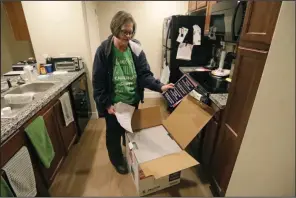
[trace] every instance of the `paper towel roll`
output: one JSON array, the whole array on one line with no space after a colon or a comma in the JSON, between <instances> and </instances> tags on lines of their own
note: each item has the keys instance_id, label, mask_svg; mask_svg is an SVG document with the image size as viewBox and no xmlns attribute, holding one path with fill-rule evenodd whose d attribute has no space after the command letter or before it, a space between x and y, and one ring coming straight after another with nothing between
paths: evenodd
<instances>
[{"instance_id":1,"label":"paper towel roll","mask_svg":"<svg viewBox=\"0 0 296 198\"><path fill-rule=\"evenodd\" d=\"M219 64L219 69L223 69L225 59L226 55L226 51L224 50L221 52Z\"/></svg>"}]
</instances>

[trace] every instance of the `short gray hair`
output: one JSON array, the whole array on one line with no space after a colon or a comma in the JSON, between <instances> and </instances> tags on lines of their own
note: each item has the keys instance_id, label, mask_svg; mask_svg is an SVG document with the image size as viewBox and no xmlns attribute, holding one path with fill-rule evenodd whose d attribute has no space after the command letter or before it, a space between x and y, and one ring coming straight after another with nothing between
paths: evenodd
<instances>
[{"instance_id":1,"label":"short gray hair","mask_svg":"<svg viewBox=\"0 0 296 198\"><path fill-rule=\"evenodd\" d=\"M136 23L134 19L131 14L124 11L120 11L116 13L112 19L110 26L111 31L114 36L119 37L121 30L121 28L124 24L129 23L133 23L133 30L134 34L132 35L133 37L136 31Z\"/></svg>"}]
</instances>

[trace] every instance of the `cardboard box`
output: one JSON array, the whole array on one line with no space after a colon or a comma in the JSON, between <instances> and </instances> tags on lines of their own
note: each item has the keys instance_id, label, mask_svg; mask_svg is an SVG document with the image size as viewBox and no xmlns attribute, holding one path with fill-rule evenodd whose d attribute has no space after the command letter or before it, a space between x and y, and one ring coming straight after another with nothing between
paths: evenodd
<instances>
[{"instance_id":1,"label":"cardboard box","mask_svg":"<svg viewBox=\"0 0 296 198\"><path fill-rule=\"evenodd\" d=\"M181 182L181 171L199 164L199 163L184 150L191 141L195 137L214 115L214 111L206 105L200 103L190 96L186 96L170 116L165 120L163 122L159 106L136 110L132 119L132 126L134 133L126 133L126 155L129 169L131 173L138 192L139 196L143 196L180 183Z\"/></svg>"}]
</instances>

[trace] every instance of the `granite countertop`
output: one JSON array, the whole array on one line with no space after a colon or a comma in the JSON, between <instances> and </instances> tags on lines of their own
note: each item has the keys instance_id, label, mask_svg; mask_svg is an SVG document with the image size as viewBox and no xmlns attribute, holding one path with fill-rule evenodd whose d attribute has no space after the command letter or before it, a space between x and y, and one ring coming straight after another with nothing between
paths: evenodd
<instances>
[{"instance_id":1,"label":"granite countertop","mask_svg":"<svg viewBox=\"0 0 296 198\"><path fill-rule=\"evenodd\" d=\"M224 93L222 94L210 94L209 98L210 98L211 101L217 105L220 109L224 109L225 108L228 96L228 93ZM188 73L194 71L196 71L197 68L200 68L198 67L179 67L180 71L183 73Z\"/></svg>"},{"instance_id":2,"label":"granite countertop","mask_svg":"<svg viewBox=\"0 0 296 198\"><path fill-rule=\"evenodd\" d=\"M228 93L224 94L210 94L209 98L210 98L211 101L217 105L220 109L224 109L225 108L228 96Z\"/></svg>"},{"instance_id":3,"label":"granite countertop","mask_svg":"<svg viewBox=\"0 0 296 198\"><path fill-rule=\"evenodd\" d=\"M69 85L85 72L84 68L82 70L75 72L69 72L66 74L52 75L42 76L42 80L40 77L39 79L35 81L50 81L54 82L55 85L53 86L49 89L41 96L37 98L30 103L21 110L21 111L16 117L12 118L1 118L1 142L5 140L21 127L22 125L32 117L40 110L45 106ZM5 92L1 93L1 97L7 93ZM1 77L1 80L5 79L5 77Z\"/></svg>"}]
</instances>

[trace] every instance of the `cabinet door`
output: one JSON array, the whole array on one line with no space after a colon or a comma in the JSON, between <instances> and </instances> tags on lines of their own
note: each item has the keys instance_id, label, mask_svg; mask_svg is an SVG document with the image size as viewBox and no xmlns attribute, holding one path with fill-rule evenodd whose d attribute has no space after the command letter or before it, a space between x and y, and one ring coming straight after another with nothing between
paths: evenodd
<instances>
[{"instance_id":1,"label":"cabinet door","mask_svg":"<svg viewBox=\"0 0 296 198\"><path fill-rule=\"evenodd\" d=\"M75 140L77 136L77 132L76 125L74 121L67 126L66 127L62 109L62 107L60 101L57 101L54 106L56 118L58 124L64 147L67 153L68 152L75 141Z\"/></svg>"},{"instance_id":2,"label":"cabinet door","mask_svg":"<svg viewBox=\"0 0 296 198\"><path fill-rule=\"evenodd\" d=\"M256 42L268 45L270 45L277 20L281 5L281 1L249 1L247 7L245 18L240 39L241 41ZM259 48L265 50L268 48Z\"/></svg>"},{"instance_id":3,"label":"cabinet door","mask_svg":"<svg viewBox=\"0 0 296 198\"><path fill-rule=\"evenodd\" d=\"M188 10L189 12L194 11L197 9L197 2L195 1L189 1L188 4Z\"/></svg>"},{"instance_id":4,"label":"cabinet door","mask_svg":"<svg viewBox=\"0 0 296 198\"><path fill-rule=\"evenodd\" d=\"M207 1L196 1L196 8L197 10L206 8L207 4Z\"/></svg>"},{"instance_id":5,"label":"cabinet door","mask_svg":"<svg viewBox=\"0 0 296 198\"><path fill-rule=\"evenodd\" d=\"M14 33L15 39L20 41L23 40L30 41L30 37L26 21L21 1L7 1L3 2L4 6L13 31Z\"/></svg>"},{"instance_id":6,"label":"cabinet door","mask_svg":"<svg viewBox=\"0 0 296 198\"><path fill-rule=\"evenodd\" d=\"M219 140L213 158L213 169L214 171L213 176L222 192L219 193L225 194L237 156L245 131L261 78L268 52L266 51L238 47L238 54L233 78L228 99L224 117L223 116L222 126L219 132Z\"/></svg>"},{"instance_id":7,"label":"cabinet door","mask_svg":"<svg viewBox=\"0 0 296 198\"><path fill-rule=\"evenodd\" d=\"M35 150L30 141L27 137L25 132L23 128L22 127L16 131L13 136L12 136L3 142L1 142L0 153L0 159L1 157L0 164L2 168L23 146L26 146L29 152L34 172L35 179L36 183L37 193L37 197L49 197L50 195L46 186L44 183L42 175L38 166L39 158L36 153Z\"/></svg>"},{"instance_id":8,"label":"cabinet door","mask_svg":"<svg viewBox=\"0 0 296 198\"><path fill-rule=\"evenodd\" d=\"M203 144L202 153L202 164L205 168L209 170L210 168L210 163L213 152L213 147L214 149L215 142L217 135L218 126L218 122L212 119L207 125L206 128Z\"/></svg>"},{"instance_id":9,"label":"cabinet door","mask_svg":"<svg viewBox=\"0 0 296 198\"><path fill-rule=\"evenodd\" d=\"M228 126L224 124L219 131L219 141L214 153L213 152L213 156L210 167L213 182L212 185L216 186L215 190L217 190L218 195L216 196L225 196L226 190L232 173L233 167L234 162L235 164L237 154L239 150L239 145L237 141L235 133L232 132Z\"/></svg>"},{"instance_id":10,"label":"cabinet door","mask_svg":"<svg viewBox=\"0 0 296 198\"><path fill-rule=\"evenodd\" d=\"M53 180L56 175L58 170L61 165L65 155L65 151L64 149L62 140L60 135L58 126L56 122L55 116L54 109L55 108L51 107L43 114L43 118L45 122L46 127L54 149L55 153L55 155L50 167L47 169L43 166L41 166L46 180L47 180L48 186L50 186L53 181Z\"/></svg>"}]
</instances>

